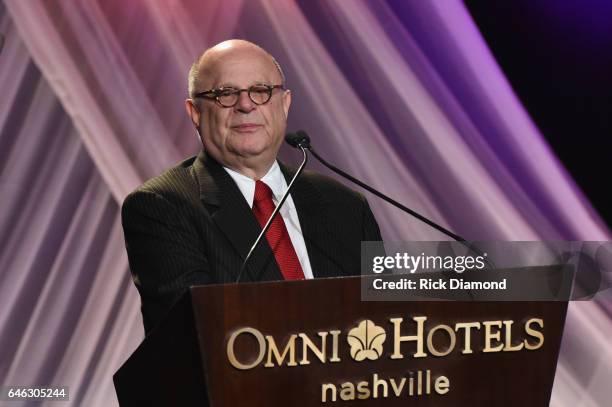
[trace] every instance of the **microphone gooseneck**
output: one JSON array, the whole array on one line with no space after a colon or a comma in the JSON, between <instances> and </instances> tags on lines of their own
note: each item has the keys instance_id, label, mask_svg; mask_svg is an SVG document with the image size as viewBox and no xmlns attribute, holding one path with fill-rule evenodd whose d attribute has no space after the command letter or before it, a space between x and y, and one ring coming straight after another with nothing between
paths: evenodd
<instances>
[{"instance_id":1,"label":"microphone gooseneck","mask_svg":"<svg viewBox=\"0 0 612 407\"><path fill-rule=\"evenodd\" d=\"M305 132L300 130L295 133L287 135L286 139L289 144L295 147L306 148L312 153L315 158L328 168L354 183L367 190L382 199L418 219L437 230L443 233L457 241L462 242L466 242L466 239L448 230L393 199L366 184L347 173L324 160L312 147L310 143L310 138Z\"/></svg>"},{"instance_id":2,"label":"microphone gooseneck","mask_svg":"<svg viewBox=\"0 0 612 407\"><path fill-rule=\"evenodd\" d=\"M496 267L493 261L489 258L477 247L472 243L468 242L465 238L450 231L382 193L347 173L324 160L311 146L310 138L306 132L300 130L295 133L291 133L286 136L286 141L295 148L307 149L312 153L315 158L328 168L345 178L358 185L394 206L420 220L426 224L450 237L455 240L463 244L467 249L484 257L485 263L489 265L491 269L495 269ZM470 290L468 293L472 299L474 298Z\"/></svg>"},{"instance_id":3,"label":"microphone gooseneck","mask_svg":"<svg viewBox=\"0 0 612 407\"><path fill-rule=\"evenodd\" d=\"M301 164L289 184L289 185L275 209L270 216L264 227L251 247L242 264L235 282L239 283L249 260L260 242L263 238L270 227L274 218L280 210L287 198L296 180L303 170L308 160L307 152L305 147L298 143L297 145L290 144L293 146L302 150L303 156L303 160ZM290 141L286 138L288 142Z\"/></svg>"}]
</instances>

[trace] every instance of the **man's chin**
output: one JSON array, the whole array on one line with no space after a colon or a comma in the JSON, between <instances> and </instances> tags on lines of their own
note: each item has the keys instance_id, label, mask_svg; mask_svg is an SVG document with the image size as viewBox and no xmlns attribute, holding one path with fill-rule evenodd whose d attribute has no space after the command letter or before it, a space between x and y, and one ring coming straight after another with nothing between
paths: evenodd
<instances>
[{"instance_id":1,"label":"man's chin","mask_svg":"<svg viewBox=\"0 0 612 407\"><path fill-rule=\"evenodd\" d=\"M246 138L230 147L230 150L242 157L256 157L262 155L268 155L267 152L271 151L272 147L266 140L251 138Z\"/></svg>"},{"instance_id":2,"label":"man's chin","mask_svg":"<svg viewBox=\"0 0 612 407\"><path fill-rule=\"evenodd\" d=\"M243 159L255 160L259 157L262 157L262 159L269 156L269 146L268 148L260 146L238 146L230 150L233 155L240 157Z\"/></svg>"}]
</instances>

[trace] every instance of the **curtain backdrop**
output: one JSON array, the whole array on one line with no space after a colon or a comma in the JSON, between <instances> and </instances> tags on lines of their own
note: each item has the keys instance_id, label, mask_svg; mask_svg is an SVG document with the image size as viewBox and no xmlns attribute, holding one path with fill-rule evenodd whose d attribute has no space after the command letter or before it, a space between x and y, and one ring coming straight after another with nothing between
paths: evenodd
<instances>
[{"instance_id":1,"label":"curtain backdrop","mask_svg":"<svg viewBox=\"0 0 612 407\"><path fill-rule=\"evenodd\" d=\"M293 97L288 130L308 130L316 149L337 165L465 237L475 240L609 240L611 234L549 148L512 90L460 0L401 1L145 0L6 0L0 4L0 29L7 37L0 61L0 191L3 203L0 218L0 384L68 385L74 405L105 406L117 404L111 376L143 338L138 296L130 278L119 219L119 207L124 197L140 183L199 150L199 143L184 110L189 65L205 48L232 37L250 39L270 51L283 66ZM551 405L558 406L607 405L612 394L609 383L612 377L611 304L593 301L571 304ZM368 197L386 240L441 240L445 237L369 195ZM295 153L283 150L285 161L295 161Z\"/></svg>"}]
</instances>

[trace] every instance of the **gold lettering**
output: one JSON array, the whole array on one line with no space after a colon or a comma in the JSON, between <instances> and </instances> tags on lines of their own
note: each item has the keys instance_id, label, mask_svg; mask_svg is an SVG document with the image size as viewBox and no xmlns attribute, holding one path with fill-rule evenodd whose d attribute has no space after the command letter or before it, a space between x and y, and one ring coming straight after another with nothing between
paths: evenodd
<instances>
[{"instance_id":1,"label":"gold lettering","mask_svg":"<svg viewBox=\"0 0 612 407\"><path fill-rule=\"evenodd\" d=\"M513 346L512 343L512 330L513 320L507 320L503 322L505 326L505 345L503 351L505 352L518 351L522 350L525 343L521 342Z\"/></svg>"},{"instance_id":2,"label":"gold lettering","mask_svg":"<svg viewBox=\"0 0 612 407\"><path fill-rule=\"evenodd\" d=\"M327 402L327 390L331 390L331 401L335 402L337 397L337 389L335 385L331 383L327 383L329 384L323 384L322 387L322 402Z\"/></svg>"},{"instance_id":3,"label":"gold lettering","mask_svg":"<svg viewBox=\"0 0 612 407\"><path fill-rule=\"evenodd\" d=\"M471 328L480 329L480 322L467 322L465 323L457 323L455 326L455 330L463 329L465 330L464 335L464 349L462 350L462 354L469 354L473 353L471 346Z\"/></svg>"},{"instance_id":4,"label":"gold lettering","mask_svg":"<svg viewBox=\"0 0 612 407\"><path fill-rule=\"evenodd\" d=\"M544 335L541 331L531 328L532 323L536 323L540 328L544 328L544 323L543 319L533 318L528 320L525 324L525 333L533 338L539 339L535 344L530 344L526 338L524 342L525 346L525 349L530 350L534 350L538 349L543 346L544 342Z\"/></svg>"},{"instance_id":5,"label":"gold lettering","mask_svg":"<svg viewBox=\"0 0 612 407\"><path fill-rule=\"evenodd\" d=\"M379 385L382 385L383 391L383 396L384 398L388 397L388 387L387 382L383 379L378 379L378 374L374 374L373 377L373 396L374 398L378 398L378 389Z\"/></svg>"},{"instance_id":6,"label":"gold lettering","mask_svg":"<svg viewBox=\"0 0 612 407\"><path fill-rule=\"evenodd\" d=\"M355 390L354 385L350 382L346 382L342 384L342 388L340 392L340 398L343 400L354 400L355 398Z\"/></svg>"},{"instance_id":7,"label":"gold lettering","mask_svg":"<svg viewBox=\"0 0 612 407\"><path fill-rule=\"evenodd\" d=\"M434 383L434 388L436 393L441 395L446 394L449 390L449 379L445 376L441 376L437 377Z\"/></svg>"},{"instance_id":8,"label":"gold lettering","mask_svg":"<svg viewBox=\"0 0 612 407\"><path fill-rule=\"evenodd\" d=\"M367 381L362 381L357 384L358 397L357 395L358 400L359 399L367 399L369 398L371 393L368 387L369 385Z\"/></svg>"},{"instance_id":9,"label":"gold lettering","mask_svg":"<svg viewBox=\"0 0 612 407\"><path fill-rule=\"evenodd\" d=\"M390 381L392 389L394 394L399 397L404 386L406 381L406 379L404 376L399 383L399 386L392 377L391 379L390 377Z\"/></svg>"},{"instance_id":10,"label":"gold lettering","mask_svg":"<svg viewBox=\"0 0 612 407\"><path fill-rule=\"evenodd\" d=\"M390 359L399 359L403 358L401 351L401 343L407 341L417 341L417 352L413 355L415 358L422 357L426 357L427 355L424 351L424 341L423 339L424 323L428 318L424 316L419 317L413 317L413 319L417 324L417 334L412 336L401 336L401 325L403 321L403 318L391 318L390 320L394 325L394 351Z\"/></svg>"},{"instance_id":11,"label":"gold lettering","mask_svg":"<svg viewBox=\"0 0 612 407\"><path fill-rule=\"evenodd\" d=\"M265 353L265 341L263 336L259 330L249 327L242 328L233 332L228 341L227 348L226 350L228 359L231 365L237 369L242 370L247 370L253 368L261 362ZM258 343L259 351L258 355L251 363L245 364L241 363L236 357L234 351L234 343L237 337L243 333L245 334L249 334L255 337Z\"/></svg>"},{"instance_id":12,"label":"gold lettering","mask_svg":"<svg viewBox=\"0 0 612 407\"><path fill-rule=\"evenodd\" d=\"M451 327L442 324L437 326L430 330L427 336L427 346L429 351L432 355L440 357L448 355L454 348L456 343L456 336L454 331ZM440 329L445 331L448 333L450 342L448 347L445 351L441 352L435 349L433 342L433 337L436 331L440 330Z\"/></svg>"},{"instance_id":13,"label":"gold lettering","mask_svg":"<svg viewBox=\"0 0 612 407\"><path fill-rule=\"evenodd\" d=\"M318 332L318 334L321 338L321 349L317 348L316 346L306 334L300 332L299 336L302 340L303 347L302 348L302 358L299 365L306 365L311 364L307 357L309 348L321 362L325 364L326 358L326 337L328 334L328 332Z\"/></svg>"},{"instance_id":14,"label":"gold lettering","mask_svg":"<svg viewBox=\"0 0 612 407\"><path fill-rule=\"evenodd\" d=\"M265 338L268 343L268 351L267 360L263 367L274 367L274 364L272 362L272 356L274 356L276 360L277 366L281 366L288 353L289 355L289 361L286 366L297 366L295 355L295 341L298 336L294 334L290 336L290 337L281 355L280 354L273 337L267 334Z\"/></svg>"},{"instance_id":15,"label":"gold lettering","mask_svg":"<svg viewBox=\"0 0 612 407\"><path fill-rule=\"evenodd\" d=\"M339 341L338 339L341 332L340 330L333 330L328 332L331 335L332 339L332 355L330 359L329 358L329 362L340 362L340 358L338 357L339 347Z\"/></svg>"},{"instance_id":16,"label":"gold lettering","mask_svg":"<svg viewBox=\"0 0 612 407\"><path fill-rule=\"evenodd\" d=\"M485 346L483 350L484 353L494 352L498 352L502 350L503 346L501 343L497 346L493 347L492 344L492 340L501 341L501 331L492 332L491 328L494 326L499 328L503 325L501 321L485 321L482 323L485 328Z\"/></svg>"},{"instance_id":17,"label":"gold lettering","mask_svg":"<svg viewBox=\"0 0 612 407\"><path fill-rule=\"evenodd\" d=\"M413 372L410 372L409 385L409 394L410 396L414 395L414 381Z\"/></svg>"}]
</instances>

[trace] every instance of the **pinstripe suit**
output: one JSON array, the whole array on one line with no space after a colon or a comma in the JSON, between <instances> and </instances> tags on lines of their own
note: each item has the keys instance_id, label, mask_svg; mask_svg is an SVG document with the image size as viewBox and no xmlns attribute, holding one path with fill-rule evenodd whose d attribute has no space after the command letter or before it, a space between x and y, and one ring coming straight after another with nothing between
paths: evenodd
<instances>
[{"instance_id":1,"label":"pinstripe suit","mask_svg":"<svg viewBox=\"0 0 612 407\"><path fill-rule=\"evenodd\" d=\"M201 152L198 156L189 159L148 181L127 197L122 206L122 220L130 268L141 297L144 324L147 332L157 324L182 293L191 285L233 282L250 247L261 230L250 208L234 181L215 160ZM315 278L360 274L360 241L381 239L379 228L364 197L329 178L306 170L298 179L291 193L296 206L309 257ZM240 281L282 280L282 275L265 240L257 247ZM281 164L282 172L288 181L296 171Z\"/></svg>"}]
</instances>

